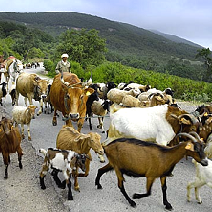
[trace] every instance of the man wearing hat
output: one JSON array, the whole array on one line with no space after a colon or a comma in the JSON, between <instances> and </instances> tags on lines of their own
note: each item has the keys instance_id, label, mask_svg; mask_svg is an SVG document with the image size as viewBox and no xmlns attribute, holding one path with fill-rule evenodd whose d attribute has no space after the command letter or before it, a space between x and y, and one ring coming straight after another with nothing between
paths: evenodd
<instances>
[{"instance_id":1,"label":"man wearing hat","mask_svg":"<svg viewBox=\"0 0 212 212\"><path fill-rule=\"evenodd\" d=\"M62 57L62 60L58 62L56 67L55 70L56 74L58 74L62 72L70 72L70 62L67 61L68 57L69 57L68 54L62 54L61 59Z\"/></svg>"}]
</instances>

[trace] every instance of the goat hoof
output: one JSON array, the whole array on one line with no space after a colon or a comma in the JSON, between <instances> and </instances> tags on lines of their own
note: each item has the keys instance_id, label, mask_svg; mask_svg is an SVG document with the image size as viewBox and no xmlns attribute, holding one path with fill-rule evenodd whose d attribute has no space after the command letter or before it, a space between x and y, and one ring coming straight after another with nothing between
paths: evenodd
<instances>
[{"instance_id":1,"label":"goat hoof","mask_svg":"<svg viewBox=\"0 0 212 212\"><path fill-rule=\"evenodd\" d=\"M130 204L131 206L135 208L136 207L136 203L132 200L131 199Z\"/></svg>"},{"instance_id":2,"label":"goat hoof","mask_svg":"<svg viewBox=\"0 0 212 212\"><path fill-rule=\"evenodd\" d=\"M45 190L46 188L46 186L41 186L41 189Z\"/></svg>"},{"instance_id":3,"label":"goat hoof","mask_svg":"<svg viewBox=\"0 0 212 212\"><path fill-rule=\"evenodd\" d=\"M4 179L7 179L8 177L8 175L5 175Z\"/></svg>"},{"instance_id":4,"label":"goat hoof","mask_svg":"<svg viewBox=\"0 0 212 212\"><path fill-rule=\"evenodd\" d=\"M57 123L56 122L52 122L53 127L54 126L57 126Z\"/></svg>"},{"instance_id":5,"label":"goat hoof","mask_svg":"<svg viewBox=\"0 0 212 212\"><path fill-rule=\"evenodd\" d=\"M97 185L97 189L102 189L102 187L99 183L99 185Z\"/></svg>"},{"instance_id":6,"label":"goat hoof","mask_svg":"<svg viewBox=\"0 0 212 212\"><path fill-rule=\"evenodd\" d=\"M80 189L79 186L78 186L74 187L75 192L76 191L79 191L80 193Z\"/></svg>"},{"instance_id":7,"label":"goat hoof","mask_svg":"<svg viewBox=\"0 0 212 212\"><path fill-rule=\"evenodd\" d=\"M166 205L165 209L169 211L173 210L172 206L170 205L172 204L167 204L169 205Z\"/></svg>"},{"instance_id":8,"label":"goat hoof","mask_svg":"<svg viewBox=\"0 0 212 212\"><path fill-rule=\"evenodd\" d=\"M68 200L73 200L73 197L68 197Z\"/></svg>"},{"instance_id":9,"label":"goat hoof","mask_svg":"<svg viewBox=\"0 0 212 212\"><path fill-rule=\"evenodd\" d=\"M19 168L22 169L23 167L23 165L21 164L19 164Z\"/></svg>"}]
</instances>

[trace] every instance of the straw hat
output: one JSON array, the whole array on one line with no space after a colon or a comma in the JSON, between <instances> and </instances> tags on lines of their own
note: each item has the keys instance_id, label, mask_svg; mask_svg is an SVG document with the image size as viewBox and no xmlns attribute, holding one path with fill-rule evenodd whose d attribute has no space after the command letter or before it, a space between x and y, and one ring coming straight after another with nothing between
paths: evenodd
<instances>
[{"instance_id":1,"label":"straw hat","mask_svg":"<svg viewBox=\"0 0 212 212\"><path fill-rule=\"evenodd\" d=\"M69 57L68 54L62 54L61 58L65 58L64 57L68 58Z\"/></svg>"}]
</instances>

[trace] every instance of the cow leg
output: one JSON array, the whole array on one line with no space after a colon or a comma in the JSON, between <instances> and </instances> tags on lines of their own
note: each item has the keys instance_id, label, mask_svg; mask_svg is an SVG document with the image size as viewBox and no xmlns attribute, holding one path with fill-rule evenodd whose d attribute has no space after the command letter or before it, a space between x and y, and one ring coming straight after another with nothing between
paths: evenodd
<instances>
[{"instance_id":1,"label":"cow leg","mask_svg":"<svg viewBox=\"0 0 212 212\"><path fill-rule=\"evenodd\" d=\"M39 100L40 108L38 112L37 115L38 116L42 113L43 109L43 102L42 97L40 101Z\"/></svg>"},{"instance_id":2,"label":"cow leg","mask_svg":"<svg viewBox=\"0 0 212 212\"><path fill-rule=\"evenodd\" d=\"M28 136L28 140L31 141L30 128L30 124L31 123L27 124L27 128Z\"/></svg>"},{"instance_id":3,"label":"cow leg","mask_svg":"<svg viewBox=\"0 0 212 212\"><path fill-rule=\"evenodd\" d=\"M57 124L57 111L58 110L54 109L54 113L52 123L53 126L56 126Z\"/></svg>"}]
</instances>

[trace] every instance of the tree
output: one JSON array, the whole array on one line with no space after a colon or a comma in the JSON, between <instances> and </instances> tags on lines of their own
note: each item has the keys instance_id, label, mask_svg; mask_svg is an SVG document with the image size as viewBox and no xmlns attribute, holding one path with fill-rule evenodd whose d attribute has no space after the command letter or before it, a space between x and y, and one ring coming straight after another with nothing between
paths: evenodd
<instances>
[{"instance_id":1,"label":"tree","mask_svg":"<svg viewBox=\"0 0 212 212\"><path fill-rule=\"evenodd\" d=\"M212 73L211 74L212 68L212 63L211 52L209 48L205 49L207 48L202 48L204 49L198 50L197 56L196 54L196 58L201 57L204 61L205 64L207 68L207 72L206 77L208 79L210 78Z\"/></svg>"},{"instance_id":2,"label":"tree","mask_svg":"<svg viewBox=\"0 0 212 212\"><path fill-rule=\"evenodd\" d=\"M57 57L64 53L67 53L72 61L75 61L81 64L83 68L86 68L91 65L95 65L96 66L102 63L105 59L105 52L107 51L106 47L106 43L105 39L99 37L98 32L97 30L93 29L88 31L84 29L82 29L78 31L76 30L67 30L66 32L62 33L60 37L59 38L60 41L56 49L57 53Z\"/></svg>"}]
</instances>

